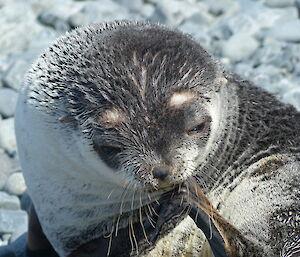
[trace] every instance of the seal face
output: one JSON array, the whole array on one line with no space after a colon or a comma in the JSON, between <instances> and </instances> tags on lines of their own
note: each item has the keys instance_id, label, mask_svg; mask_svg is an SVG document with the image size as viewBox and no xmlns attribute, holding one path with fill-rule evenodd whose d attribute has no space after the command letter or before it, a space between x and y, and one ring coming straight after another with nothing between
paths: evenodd
<instances>
[{"instance_id":1,"label":"seal face","mask_svg":"<svg viewBox=\"0 0 300 257\"><path fill-rule=\"evenodd\" d=\"M293 199L299 190L294 193L294 186L286 182L286 175L281 167L254 172L266 159L275 155L284 156L286 163L296 163L291 166L285 166L292 178L299 181L299 147L300 115L292 107L282 104L272 96L234 75L225 73L203 48L188 36L165 27L142 22L121 21L99 25L93 25L77 29L55 41L34 64L28 73L18 103L16 115L16 130L20 159L27 185L44 232L59 256L76 256L77 248L82 245L89 249L88 242L120 232L126 238L128 227L130 240L138 246L133 227L140 223L140 235L146 238L149 231L157 237L171 230L181 219L173 220L172 226L159 219L151 230L151 214L155 214L155 205L167 220L174 216L186 216L176 204L162 202L159 208L155 203L176 186L196 181L208 195L210 200L239 231L239 237L246 237L240 249L231 249L228 245L232 237L227 235L226 250L233 254L247 251L246 243L250 239L253 254L240 256L254 256L260 252L267 256L275 256L284 246L272 250L272 245L289 240L287 235L295 235L297 231L293 226L286 229L284 236L273 234L282 225L273 221L293 205L293 209L300 209ZM264 191L275 196L268 202L268 211L263 211L267 195ZM264 183L258 182L257 176L264 173L266 177ZM272 179L272 172L276 173L276 178ZM245 191L248 197L241 197Z\"/></svg>"}]
</instances>

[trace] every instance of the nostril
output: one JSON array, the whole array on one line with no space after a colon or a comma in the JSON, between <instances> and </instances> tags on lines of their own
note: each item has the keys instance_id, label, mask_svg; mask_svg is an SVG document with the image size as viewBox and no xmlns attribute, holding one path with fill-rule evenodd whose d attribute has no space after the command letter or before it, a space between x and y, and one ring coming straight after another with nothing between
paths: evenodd
<instances>
[{"instance_id":1,"label":"nostril","mask_svg":"<svg viewBox=\"0 0 300 257\"><path fill-rule=\"evenodd\" d=\"M154 167L152 171L153 177L160 180L164 180L169 174L169 168L165 166L156 166L158 167Z\"/></svg>"}]
</instances>

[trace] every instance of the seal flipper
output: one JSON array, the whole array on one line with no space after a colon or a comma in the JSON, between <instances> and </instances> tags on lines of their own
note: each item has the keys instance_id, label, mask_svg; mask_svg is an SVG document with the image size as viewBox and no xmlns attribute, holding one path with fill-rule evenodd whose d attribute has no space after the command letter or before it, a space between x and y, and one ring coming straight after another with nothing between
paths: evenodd
<instances>
[{"instance_id":1,"label":"seal flipper","mask_svg":"<svg viewBox=\"0 0 300 257\"><path fill-rule=\"evenodd\" d=\"M208 241L213 253L215 257L228 257L228 256L225 249L225 243L221 235L215 226L211 221L209 216L202 210L201 209L194 206L192 206L189 216L193 219L195 223L198 227L204 234Z\"/></svg>"}]
</instances>

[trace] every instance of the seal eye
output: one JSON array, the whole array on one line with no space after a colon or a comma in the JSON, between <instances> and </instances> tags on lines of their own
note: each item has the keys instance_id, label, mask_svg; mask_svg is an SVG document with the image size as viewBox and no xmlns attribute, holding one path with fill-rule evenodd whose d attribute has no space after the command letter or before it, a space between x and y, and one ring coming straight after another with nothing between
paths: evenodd
<instances>
[{"instance_id":1,"label":"seal eye","mask_svg":"<svg viewBox=\"0 0 300 257\"><path fill-rule=\"evenodd\" d=\"M207 126L206 127L207 122L202 122L204 123L199 124L191 129L187 131L189 132L187 132L188 134L189 135L194 135L201 132L205 130Z\"/></svg>"},{"instance_id":2,"label":"seal eye","mask_svg":"<svg viewBox=\"0 0 300 257\"><path fill-rule=\"evenodd\" d=\"M104 145L100 147L101 151L104 155L109 156L111 157L116 155L120 153L122 150L121 148L114 146L113 146Z\"/></svg>"}]
</instances>

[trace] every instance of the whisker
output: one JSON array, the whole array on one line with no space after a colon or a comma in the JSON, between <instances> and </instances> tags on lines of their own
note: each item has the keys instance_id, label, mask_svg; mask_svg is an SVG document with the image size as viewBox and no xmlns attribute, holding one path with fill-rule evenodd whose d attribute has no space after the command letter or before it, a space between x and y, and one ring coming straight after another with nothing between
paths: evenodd
<instances>
[{"instance_id":1,"label":"whisker","mask_svg":"<svg viewBox=\"0 0 300 257\"><path fill-rule=\"evenodd\" d=\"M139 219L142 229L143 233L147 243L150 245L150 243L147 236L144 225L142 217L142 205L143 207L142 200L142 196L141 198L142 191L140 191L140 202L139 215Z\"/></svg>"}]
</instances>

